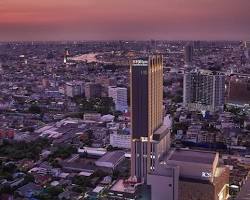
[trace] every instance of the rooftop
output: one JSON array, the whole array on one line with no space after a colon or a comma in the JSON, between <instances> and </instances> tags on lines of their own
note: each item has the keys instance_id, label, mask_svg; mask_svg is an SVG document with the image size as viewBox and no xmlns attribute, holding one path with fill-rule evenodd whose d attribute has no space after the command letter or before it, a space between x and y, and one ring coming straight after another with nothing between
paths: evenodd
<instances>
[{"instance_id":1,"label":"rooftop","mask_svg":"<svg viewBox=\"0 0 250 200\"><path fill-rule=\"evenodd\" d=\"M108 152L99 159L98 162L109 162L115 164L120 161L121 157L125 156L125 152L123 151L114 151L112 152Z\"/></svg>"},{"instance_id":2,"label":"rooftop","mask_svg":"<svg viewBox=\"0 0 250 200\"><path fill-rule=\"evenodd\" d=\"M135 193L135 190L133 186L132 188L132 186L128 184L124 184L124 180L121 179L119 180L111 187L110 191L118 192L127 193L131 193L131 194Z\"/></svg>"},{"instance_id":3,"label":"rooftop","mask_svg":"<svg viewBox=\"0 0 250 200\"><path fill-rule=\"evenodd\" d=\"M181 150L176 150L171 153L169 157L169 160L185 162L191 162L203 164L210 164L212 165L215 159L216 155L216 153L215 152L199 151L193 150L189 150L179 149Z\"/></svg>"},{"instance_id":4,"label":"rooftop","mask_svg":"<svg viewBox=\"0 0 250 200\"><path fill-rule=\"evenodd\" d=\"M250 189L249 191L250 185L250 177L249 177L243 186L236 199L237 200L250 200Z\"/></svg>"},{"instance_id":5,"label":"rooftop","mask_svg":"<svg viewBox=\"0 0 250 200\"><path fill-rule=\"evenodd\" d=\"M94 191L92 192L96 193L100 193L104 188L105 187L98 186L92 190Z\"/></svg>"},{"instance_id":6,"label":"rooftop","mask_svg":"<svg viewBox=\"0 0 250 200\"><path fill-rule=\"evenodd\" d=\"M167 126L165 125L163 125L157 129L153 134L153 140L160 141L165 135L169 133L169 130Z\"/></svg>"},{"instance_id":7,"label":"rooftop","mask_svg":"<svg viewBox=\"0 0 250 200\"><path fill-rule=\"evenodd\" d=\"M31 192L33 193L38 192L42 190L42 187L34 183L31 183L31 182L19 188L18 191L20 193L23 195L26 195L26 193L31 193Z\"/></svg>"}]
</instances>

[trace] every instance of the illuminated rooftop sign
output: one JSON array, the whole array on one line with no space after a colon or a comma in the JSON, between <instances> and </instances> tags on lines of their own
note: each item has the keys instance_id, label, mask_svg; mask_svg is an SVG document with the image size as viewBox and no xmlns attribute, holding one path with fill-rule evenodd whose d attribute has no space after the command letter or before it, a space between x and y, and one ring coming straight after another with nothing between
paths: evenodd
<instances>
[{"instance_id":1,"label":"illuminated rooftop sign","mask_svg":"<svg viewBox=\"0 0 250 200\"><path fill-rule=\"evenodd\" d=\"M146 60L133 60L133 64L132 62L133 66L148 66L148 61Z\"/></svg>"},{"instance_id":2,"label":"illuminated rooftop sign","mask_svg":"<svg viewBox=\"0 0 250 200\"><path fill-rule=\"evenodd\" d=\"M202 172L202 177L205 178L211 178L212 177L212 173L208 172Z\"/></svg>"}]
</instances>

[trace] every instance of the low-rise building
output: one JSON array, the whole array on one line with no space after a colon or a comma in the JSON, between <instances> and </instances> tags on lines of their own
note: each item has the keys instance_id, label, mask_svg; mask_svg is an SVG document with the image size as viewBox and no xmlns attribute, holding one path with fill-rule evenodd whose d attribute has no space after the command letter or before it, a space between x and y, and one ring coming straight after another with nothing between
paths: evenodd
<instances>
[{"instance_id":1,"label":"low-rise building","mask_svg":"<svg viewBox=\"0 0 250 200\"><path fill-rule=\"evenodd\" d=\"M117 181L112 185L107 194L108 194L108 198L112 200L122 199L125 200L137 199L138 194L137 193L136 187L137 185L137 181L135 180L125 180L121 179Z\"/></svg>"},{"instance_id":2,"label":"low-rise building","mask_svg":"<svg viewBox=\"0 0 250 200\"><path fill-rule=\"evenodd\" d=\"M219 163L219 154L214 152L201 151L195 150L177 149L169 152L156 168L156 169L149 173L148 178L148 183L151 187L151 191L152 199L163 200L188 200L192 199L209 200L225 200L229 198L229 169L225 167Z\"/></svg>"},{"instance_id":3,"label":"low-rise building","mask_svg":"<svg viewBox=\"0 0 250 200\"><path fill-rule=\"evenodd\" d=\"M95 162L96 166L100 167L104 167L113 169L114 170L120 162L124 160L125 158L125 152L121 151L114 151L112 152L108 152Z\"/></svg>"},{"instance_id":4,"label":"low-rise building","mask_svg":"<svg viewBox=\"0 0 250 200\"><path fill-rule=\"evenodd\" d=\"M131 134L128 132L120 131L122 132L115 131L111 134L110 135L110 145L114 147L129 149L131 148Z\"/></svg>"}]
</instances>

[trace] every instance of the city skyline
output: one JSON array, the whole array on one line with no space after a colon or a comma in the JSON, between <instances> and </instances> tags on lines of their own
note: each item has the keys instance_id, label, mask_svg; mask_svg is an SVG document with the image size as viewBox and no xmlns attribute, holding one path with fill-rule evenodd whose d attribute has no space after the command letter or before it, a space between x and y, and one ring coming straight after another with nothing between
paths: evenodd
<instances>
[{"instance_id":1,"label":"city skyline","mask_svg":"<svg viewBox=\"0 0 250 200\"><path fill-rule=\"evenodd\" d=\"M177 40L249 40L250 36L249 20L250 14L248 10L250 3L248 0L233 1L235 0L222 0L218 1L212 0L191 0L187 1L181 0L165 0L149 1L137 0L136 2L131 0L122 0L118 1L110 0L105 1L91 0L80 1L80 0L71 1L65 0L60 1L60 4L55 0L36 2L29 0L23 0L22 2L15 0L0 0L0 41L33 40L117 40L121 39L130 40L146 40L150 39Z\"/></svg>"},{"instance_id":2,"label":"city skyline","mask_svg":"<svg viewBox=\"0 0 250 200\"><path fill-rule=\"evenodd\" d=\"M188 200L192 199L209 200L239 200L249 195L250 173L250 97L246 94L250 93L250 42L214 42L196 41L192 43L176 41L150 42L111 41L95 42L12 42L0 43L0 78L1 82L0 105L0 199L20 199L35 198L41 200L71 199L88 200L92 199L109 200L123 199L146 200Z\"/></svg>"},{"instance_id":3,"label":"city skyline","mask_svg":"<svg viewBox=\"0 0 250 200\"><path fill-rule=\"evenodd\" d=\"M240 200L248 198L250 194L250 9L250 0L59 0L0 0L0 195L0 199L74 200L191 200Z\"/></svg>"}]
</instances>

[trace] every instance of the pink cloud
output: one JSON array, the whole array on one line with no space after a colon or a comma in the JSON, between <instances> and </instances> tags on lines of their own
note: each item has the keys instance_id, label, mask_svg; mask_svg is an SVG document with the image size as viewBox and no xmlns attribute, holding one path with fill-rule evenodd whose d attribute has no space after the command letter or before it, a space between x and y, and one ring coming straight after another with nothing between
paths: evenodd
<instances>
[{"instance_id":1,"label":"pink cloud","mask_svg":"<svg viewBox=\"0 0 250 200\"><path fill-rule=\"evenodd\" d=\"M58 39L58 33L62 39L148 39L152 38L163 39L249 39L250 35L250 11L250 0L147 0L59 0L44 0L40 1L28 0L0 0L0 40L7 40L11 39L26 40L27 32L35 33L35 39Z\"/></svg>"}]
</instances>

